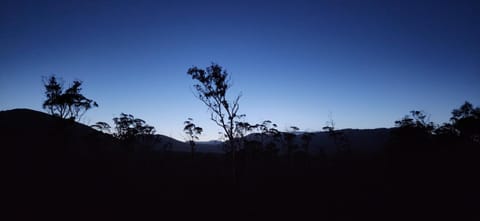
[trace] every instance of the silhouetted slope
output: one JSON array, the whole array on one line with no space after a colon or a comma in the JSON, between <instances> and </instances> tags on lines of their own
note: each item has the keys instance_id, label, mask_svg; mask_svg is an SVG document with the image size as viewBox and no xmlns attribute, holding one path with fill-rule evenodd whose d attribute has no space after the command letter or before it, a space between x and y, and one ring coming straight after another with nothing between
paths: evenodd
<instances>
[{"instance_id":1,"label":"silhouetted slope","mask_svg":"<svg viewBox=\"0 0 480 221\"><path fill-rule=\"evenodd\" d=\"M12 148L8 148L18 153L25 152L30 152L39 153L59 151L65 153L69 153L87 156L91 153L110 151L117 149L118 145L113 137L95 130L85 125L68 120L61 119L41 112L25 109L17 109L13 110L5 111L0 112L0 121L2 125L1 132L2 140Z\"/></svg>"},{"instance_id":2,"label":"silhouetted slope","mask_svg":"<svg viewBox=\"0 0 480 221\"><path fill-rule=\"evenodd\" d=\"M336 154L336 146L331 137L325 132L315 133L310 144L311 156L298 154L293 157L239 154L236 160L236 184L232 183L232 163L228 155L199 153L192 160L187 144L161 135L155 135L152 140L140 138L133 152L113 137L76 122L61 119L39 112L26 109L16 109L0 112L0 139L2 143L2 156L6 165L7 173L2 175L2 183L7 191L5 195L9 206L22 211L36 209L53 213L70 208L95 207L103 211L107 208L115 208L109 214L127 211L137 215L146 210L163 217L167 214L199 216L218 214L222 217L263 217L268 219L308 217L312 216L329 220L352 220L360 218L376 218L380 220L403 220L418 214L427 219L446 217L453 218L469 218L479 207L475 199L479 197L478 183L474 178L479 165L476 160L478 151L462 153L463 148L451 147L460 150L452 152L437 151L434 145L426 150L417 144L411 147L401 139L399 143L393 142L395 151L384 152L382 146L389 142L391 129L356 130L352 129L341 130L347 139L352 150L351 154ZM164 145L169 143L175 151L165 151ZM155 141L153 148L140 148ZM327 156L316 154L322 147ZM301 145L301 140L298 135L294 144ZM213 147L221 149L222 143L215 143ZM199 150L210 143L198 144ZM253 133L247 139L259 139ZM45 199L55 202L49 204Z\"/></svg>"},{"instance_id":3,"label":"silhouetted slope","mask_svg":"<svg viewBox=\"0 0 480 221\"><path fill-rule=\"evenodd\" d=\"M116 176L120 176L127 170L126 155L120 151L120 145L109 135L104 134L84 125L75 122L54 117L44 113L26 109L16 109L0 112L0 118L1 128L0 135L9 173L16 178L8 180L17 192L11 192L21 195L59 193L65 192L76 193L89 192L95 190L108 190L107 186L114 187Z\"/></svg>"},{"instance_id":4,"label":"silhouetted slope","mask_svg":"<svg viewBox=\"0 0 480 221\"><path fill-rule=\"evenodd\" d=\"M135 143L136 151L129 151L126 146L110 135L102 133L85 125L68 120L61 119L41 112L25 109L15 109L0 112L0 139L2 143L3 158L7 169L3 184L8 186L10 198L20 200L20 205L32 199L67 197L71 198L88 196L97 198L106 194L131 196L137 194L162 192L162 198L172 200L184 196L186 190L195 191L189 185L204 185L203 189L220 188L219 184L227 182L229 176L224 176L223 169L224 162L214 157L201 164L191 165L189 154L176 153L171 151L151 151L151 149L140 149L142 142ZM158 139L156 145L162 148L165 143L172 143L173 149L183 146L189 151L186 144L161 135L156 135ZM198 179L196 174L202 174L203 179ZM185 177L193 174L192 178Z\"/></svg>"}]
</instances>

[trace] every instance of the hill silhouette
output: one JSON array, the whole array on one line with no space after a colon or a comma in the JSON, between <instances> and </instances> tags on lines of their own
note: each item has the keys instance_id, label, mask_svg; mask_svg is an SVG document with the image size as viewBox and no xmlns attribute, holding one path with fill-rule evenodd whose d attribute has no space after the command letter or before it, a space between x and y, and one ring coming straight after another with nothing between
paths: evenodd
<instances>
[{"instance_id":1,"label":"hill silhouette","mask_svg":"<svg viewBox=\"0 0 480 221\"><path fill-rule=\"evenodd\" d=\"M153 196L160 196L163 203L183 208L179 204L185 200L198 203L196 207L186 206L190 209L195 208L199 210L214 208L219 212L231 211L232 207L224 203L230 200L233 193L238 201L232 203L238 206L249 204L247 212L269 213L278 207L295 208L299 209L304 207L274 202L278 200L298 200L310 194L316 195L312 188L300 190L301 196L288 191L284 193L284 187L296 189L304 184L305 179L314 181L314 177L309 178L308 171L284 174L287 169L287 164L280 162L273 162L268 168L257 163L249 165L251 172L244 171L238 187L231 186L228 170L228 162L220 155L201 154L197 162L190 162L187 154L182 154L183 150L188 151L188 144L157 134L158 141L151 150L132 152L126 151L121 142L111 136L74 121L62 119L41 112L25 109L15 109L0 112L1 138L5 148L10 175L8 180L11 197L15 199L27 199L36 203L33 207L43 208L40 202L35 200L45 197L70 202L90 196L99 199L109 199L101 202L110 202L122 195L130 199L149 199ZM162 151L162 145L171 141L173 147L171 152ZM208 199L217 203L202 206L201 202ZM209 143L200 144L199 149L213 146ZM315 181L307 184L311 186L319 183ZM222 144L214 143L213 147L217 148ZM333 184L321 184L325 187Z\"/></svg>"},{"instance_id":2,"label":"hill silhouette","mask_svg":"<svg viewBox=\"0 0 480 221\"><path fill-rule=\"evenodd\" d=\"M237 163L238 183L232 184L230 178L229 162L219 150L223 144L215 142L199 143L199 150L208 149L213 151L200 153L193 161L190 157L188 144L162 135L158 135L136 141L135 151L129 151L122 142L110 135L97 131L86 125L27 109L0 111L1 137L7 171L3 178L8 193L6 197L14 208L25 208L46 211L49 207L68 209L72 206L93 208L105 212L120 208L135 211L157 209L163 214L178 215L188 210L196 215L211 213L222 216L227 215L277 218L311 216L340 220L362 217L381 219L402 219L418 212L425 218L445 216L454 217L471 217L470 212L479 206L472 201L479 194L473 190L475 182L471 177L476 165L470 156L444 154L440 152L427 155L419 155L412 152L390 158L384 147L389 144L392 129L378 129L364 130L346 129L341 131L347 138L352 151L350 155L340 155L335 152L335 144L326 132L314 132L309 153L306 158L299 147L291 161L282 155L274 158L254 157L239 154ZM450 166L442 162L451 156L457 165ZM258 135L252 134L246 137L251 140L258 139ZM301 141L298 135L294 142L299 146ZM43 202L52 198L54 203ZM403 215L394 215L402 211ZM464 164L461 159L468 159ZM165 144L172 148L165 148Z\"/></svg>"},{"instance_id":3,"label":"hill silhouette","mask_svg":"<svg viewBox=\"0 0 480 221\"><path fill-rule=\"evenodd\" d=\"M58 146L62 137L68 136L69 143L67 145L70 151L78 151L84 153L89 150L102 151L107 151L121 150L120 144L111 135L100 132L86 125L74 121L69 122L45 113L29 109L15 109L0 112L0 118L3 125L3 130L5 137L11 137L12 141L11 145L23 146L20 149L26 150L33 145L23 142L35 142L35 144ZM386 142L388 141L391 129L383 128L376 129L343 129L338 131L344 133L349 139L354 151L362 152L381 151ZM164 151L166 143L171 145L171 151L186 152L190 151L188 143L163 135L157 134L144 141L138 140L139 144L151 145L151 150ZM333 140L329 138L327 132L314 132L311 144L312 153L318 153L321 149L330 154L334 154L335 150ZM223 153L222 141L210 141L208 142L198 142L197 147L198 151L202 152ZM15 136L21 141L20 137L25 136L26 132L31 139L20 142L13 142ZM258 139L258 134L249 134L246 139L254 140ZM296 137L295 142L299 146L301 142L300 137Z\"/></svg>"},{"instance_id":4,"label":"hill silhouette","mask_svg":"<svg viewBox=\"0 0 480 221\"><path fill-rule=\"evenodd\" d=\"M0 112L1 132L1 139L7 153L9 165L17 178L14 182L17 187L22 186L24 190L38 193L47 190L58 191L63 190L67 191L70 186L82 186L89 191L94 187L96 182L110 182L108 176L114 176L118 168L113 168L108 162L112 160L114 156L120 156L120 144L112 137L97 131L85 125L51 116L44 113L26 109L16 109L14 110Z\"/></svg>"},{"instance_id":5,"label":"hill silhouette","mask_svg":"<svg viewBox=\"0 0 480 221\"><path fill-rule=\"evenodd\" d=\"M175 152L152 151L148 148L133 152L128 151L122 143L109 134L105 134L85 125L69 120L59 118L40 112L27 109L15 109L0 112L0 121L2 125L0 135L4 152L4 161L7 166L7 174L3 176L8 192L4 199L8 201L12 209L22 209L45 211L55 214L62 210L70 210L74 207L105 210L122 208L137 209L143 208L149 200L161 196L161 201L156 201L157 205L172 205L184 198L189 189L190 181L183 176L196 173L190 170L192 166L183 162L181 152L177 157ZM207 169L199 168L204 176L209 176L209 168L220 168L222 161L218 164L213 160L214 167L207 165ZM183 144L170 138L159 135L163 142L157 143L173 142L177 146ZM130 201L140 200L146 202L138 205L130 205ZM211 176L222 176L213 169ZM173 159L178 160L178 164L171 164ZM207 181L204 189L210 189ZM195 184L202 184L202 179ZM140 148L143 142L138 142ZM210 188L222 187L217 185ZM53 207L56 211L49 211ZM217 182L213 177L212 182Z\"/></svg>"}]
</instances>

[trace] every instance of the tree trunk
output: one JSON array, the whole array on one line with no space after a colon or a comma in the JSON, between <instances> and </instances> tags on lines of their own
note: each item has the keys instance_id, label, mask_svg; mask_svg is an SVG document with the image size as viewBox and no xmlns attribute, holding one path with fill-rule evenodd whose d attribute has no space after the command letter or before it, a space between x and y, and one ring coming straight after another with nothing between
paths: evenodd
<instances>
[{"instance_id":1,"label":"tree trunk","mask_svg":"<svg viewBox=\"0 0 480 221\"><path fill-rule=\"evenodd\" d=\"M236 185L237 181L236 167L236 163L235 154L236 151L233 144L232 147L232 180L234 185Z\"/></svg>"},{"instance_id":2,"label":"tree trunk","mask_svg":"<svg viewBox=\"0 0 480 221\"><path fill-rule=\"evenodd\" d=\"M194 153L195 149L194 151L194 146L191 146L191 158L193 162L194 158Z\"/></svg>"}]
</instances>

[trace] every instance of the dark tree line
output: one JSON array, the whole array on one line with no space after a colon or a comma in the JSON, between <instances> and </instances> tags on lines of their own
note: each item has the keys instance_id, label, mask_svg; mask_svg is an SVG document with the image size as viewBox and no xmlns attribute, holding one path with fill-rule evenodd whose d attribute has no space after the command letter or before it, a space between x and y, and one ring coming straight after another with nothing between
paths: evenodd
<instances>
[{"instance_id":1,"label":"dark tree line","mask_svg":"<svg viewBox=\"0 0 480 221\"><path fill-rule=\"evenodd\" d=\"M227 94L231 87L229 75L226 70L217 64L213 63L205 69L193 67L186 72L196 81L195 88L197 98L205 104L211 113L210 117L223 131L226 142L227 150L232 160L232 165L235 165L236 155L241 152L243 157L251 159L259 155L268 155L272 157L278 155L281 146L286 152L287 159L291 159L294 152L302 149L308 156L313 133L298 133L299 128L293 125L287 132L281 132L276 129L277 125L268 120L255 124L250 124L242 119L247 115L239 114L239 106L240 94L231 100ZM411 111L409 115L395 122L395 127L392 131L391 140L388 150L399 154L411 151L425 151L437 148L451 148L455 146L469 147L478 146L480 142L479 129L480 107L474 107L470 102L466 102L458 108L453 110L450 122L439 125L433 124L424 111ZM54 76L44 79L45 94L46 98L42 105L50 114L65 119L79 120L90 109L99 105L82 94L82 81L75 80L66 90L61 82ZM132 142L141 137L155 134L155 129L144 121L129 114L121 113L119 117L113 118L114 125L113 130L108 123L98 122L91 127L106 133L111 133L115 137L127 143ZM332 139L339 153L350 153L350 142L344 133L335 129L332 120L323 128ZM195 151L195 141L204 130L194 124L190 117L184 124L184 131L188 137L187 141L191 147L192 159ZM299 145L297 138L301 141Z\"/></svg>"},{"instance_id":2,"label":"dark tree line","mask_svg":"<svg viewBox=\"0 0 480 221\"><path fill-rule=\"evenodd\" d=\"M64 89L63 83L57 81L57 77L53 75L43 81L44 84L46 99L43 103L43 108L47 110L51 115L61 117L59 118L79 121L87 111L94 107L98 107L97 103L91 99L85 97L82 93L82 82L77 80L73 81L72 85L68 88ZM112 118L115 125L113 135L116 138L129 145L130 145L135 141L155 133L154 127L147 124L144 120L137 118L130 114L121 113L119 117ZM111 133L111 126L105 122L98 122L90 127L94 128L105 133Z\"/></svg>"},{"instance_id":3,"label":"dark tree line","mask_svg":"<svg viewBox=\"0 0 480 221\"><path fill-rule=\"evenodd\" d=\"M85 183L98 178L103 183L106 174L116 171L118 177L107 183L105 190L124 181L124 177L131 178L130 184L116 187L122 191L134 187L153 192L162 190L162 197L173 189L179 191L170 194L175 199L188 188L190 193L203 192L210 198L210 192L216 188L229 188L234 192L244 187L256 194L266 190L279 195L289 192L293 195L312 196L316 199L324 198L327 205L341 197L357 202L356 196L363 197L372 195L370 182L379 186L369 203L380 204L384 202L401 204L399 199L405 199L423 209L424 202L435 203L435 200L425 201L417 200L418 196L428 193L432 196L440 195L456 203L465 201L462 197L466 196L480 185L475 179L480 165L477 158L480 153L480 108L468 102L453 110L450 121L441 125L431 122L424 111L414 111L396 122L385 150L373 157L355 159L347 134L336 129L332 120L323 129L339 153L327 159L321 151L319 157L313 154L312 147L315 143L315 133L302 133L298 127L292 126L284 132L279 131L276 124L268 120L258 123L247 123L244 115L239 113L239 95L231 99L226 95L231 87L227 73L220 65L213 64L205 69L191 68L187 72L195 81L196 96L206 105L211 114L210 118L221 128L226 139L226 158L197 153L197 141L203 130L189 118L182 123L191 152L191 162L188 154L165 154L153 151L139 151L132 155L129 151L105 152L93 150L109 142L116 147L136 148L147 138L154 137L155 128L130 114L122 113L113 119L113 126L101 121L91 126L118 139L113 142L107 141L90 148L87 160L81 159L76 152L65 158L55 156L46 158L62 164L71 158L83 163L77 169L84 174L95 173L87 178ZM53 75L45 84L46 99L43 106L50 114L66 119L79 120L86 111L98 105L81 94L81 81L75 81L66 91ZM67 142L69 137L62 136L58 150L74 142ZM231 161L234 185L224 185L230 181L230 167L224 164ZM299 202L297 197L284 200L292 204ZM223 199L235 197L220 190L219 195L229 195ZM172 142L163 146L164 150L172 149ZM435 206L449 201L441 199ZM190 188L203 183L203 188ZM248 204L257 199L248 197ZM204 187L211 187L210 191L204 191ZM358 208L356 204L347 208ZM90 167L87 173L84 167ZM284 150L284 156L279 155ZM236 197L231 202L238 201Z\"/></svg>"},{"instance_id":4,"label":"dark tree line","mask_svg":"<svg viewBox=\"0 0 480 221\"><path fill-rule=\"evenodd\" d=\"M410 206L420 208L444 208L452 212L457 208L464 210L475 203L468 200L471 195L476 193L480 184L476 175L480 166L478 159L480 152L480 107L474 107L470 102L466 102L458 108L452 110L449 122L438 125L430 121L428 115L422 111L411 111L410 114L395 122L396 127L392 129L391 139L386 148L387 178L393 191L392 196L399 201L413 199ZM456 212L455 216L462 215Z\"/></svg>"},{"instance_id":5,"label":"dark tree line","mask_svg":"<svg viewBox=\"0 0 480 221\"><path fill-rule=\"evenodd\" d=\"M426 113L422 111L411 111L410 114L395 122L395 127L392 134L393 144L397 146L402 146L403 148L397 148L398 151L434 151L447 148L451 150L454 146L456 149L478 147L480 146L480 107L474 107L471 103L467 101L459 107L451 112L452 116L449 122L438 125L430 121Z\"/></svg>"}]
</instances>

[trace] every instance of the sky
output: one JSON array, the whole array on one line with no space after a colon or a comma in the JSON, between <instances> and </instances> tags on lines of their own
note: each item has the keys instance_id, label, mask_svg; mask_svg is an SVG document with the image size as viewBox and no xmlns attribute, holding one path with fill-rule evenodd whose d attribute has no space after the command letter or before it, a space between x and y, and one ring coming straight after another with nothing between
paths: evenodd
<instances>
[{"instance_id":1,"label":"sky","mask_svg":"<svg viewBox=\"0 0 480 221\"><path fill-rule=\"evenodd\" d=\"M480 1L406 0L402 1L342 0L316 1L251 1L247 0L233 1L133 1L71 0L49 1L0 0L0 110L27 108L42 111L42 103L45 99L42 77L54 74L64 80L66 86L74 80L83 80L83 95L98 102L99 108L88 110L81 122L89 125L101 120L113 125L112 119L122 113L132 114L155 127L157 132L180 140L184 139L183 122L190 117L205 130L200 140L218 139L220 130L211 120L206 106L194 96L193 79L185 73L193 66L204 68L214 62L225 68L231 76L232 88L227 94L232 98L241 92L240 111L251 124L271 119L282 131L293 125L305 131L320 131L331 118L337 128L368 128L391 127L411 110L424 110L436 124L448 121L452 110L467 101L480 106Z\"/></svg>"}]
</instances>

